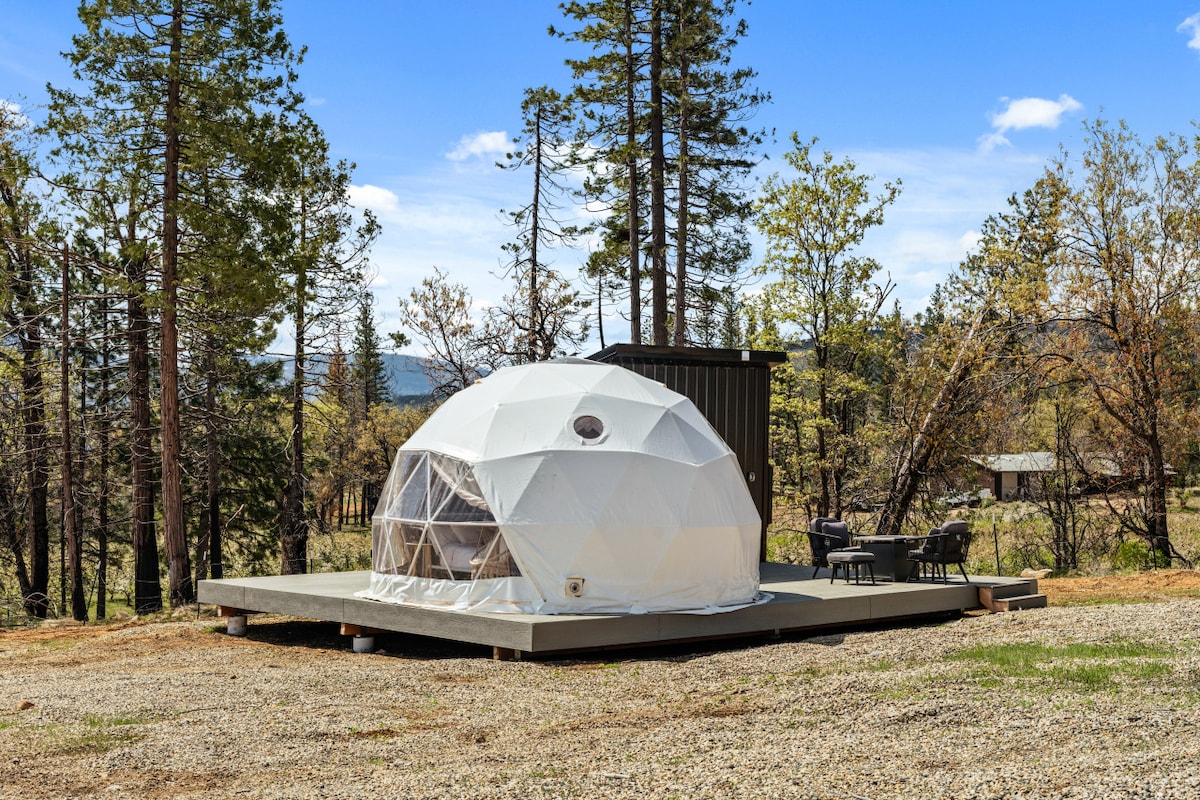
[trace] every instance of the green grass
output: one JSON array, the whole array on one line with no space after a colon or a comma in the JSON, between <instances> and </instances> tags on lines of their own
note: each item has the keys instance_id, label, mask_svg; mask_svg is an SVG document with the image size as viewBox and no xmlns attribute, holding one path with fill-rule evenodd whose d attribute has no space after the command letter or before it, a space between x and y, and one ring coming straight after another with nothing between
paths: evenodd
<instances>
[{"instance_id":1,"label":"green grass","mask_svg":"<svg viewBox=\"0 0 1200 800\"><path fill-rule=\"evenodd\" d=\"M100 755L134 743L144 738L144 734L131 730L129 726L141 724L147 720L131 718L108 718L95 715L88 715L82 719L83 726L82 730L72 730L60 725L27 728L26 744L41 758L59 756L71 757Z\"/></svg>"},{"instance_id":2,"label":"green grass","mask_svg":"<svg viewBox=\"0 0 1200 800\"><path fill-rule=\"evenodd\" d=\"M146 724L153 720L141 717L105 717L100 715L88 714L83 717L83 723L88 727L94 729L135 725Z\"/></svg>"},{"instance_id":3,"label":"green grass","mask_svg":"<svg viewBox=\"0 0 1200 800\"><path fill-rule=\"evenodd\" d=\"M1055 647L1032 643L982 644L966 648L950 656L951 661L967 662L971 666L969 673L978 687L997 688L1012 680L1037 680L1045 690L1067 690L1081 692L1109 690L1121 683L1150 683L1164 678L1172 672L1172 667L1161 660L1174 655L1171 649L1162 646L1132 641L1118 641L1107 643L1081 643Z\"/></svg>"}]
</instances>

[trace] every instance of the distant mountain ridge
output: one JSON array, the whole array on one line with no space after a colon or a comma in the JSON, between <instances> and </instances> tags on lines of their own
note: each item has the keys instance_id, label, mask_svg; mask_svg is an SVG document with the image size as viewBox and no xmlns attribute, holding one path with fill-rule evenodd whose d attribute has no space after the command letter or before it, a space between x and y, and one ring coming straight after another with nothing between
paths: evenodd
<instances>
[{"instance_id":1,"label":"distant mountain ridge","mask_svg":"<svg viewBox=\"0 0 1200 800\"><path fill-rule=\"evenodd\" d=\"M389 392L394 400L399 401L427 399L432 395L432 386L425 372L426 359L418 356L382 352L381 356L388 381ZM326 354L312 354L307 368L314 376L323 376L328 368L329 358ZM283 362L283 377L285 381L291 380L294 373L293 360L281 358ZM314 387L308 391L310 395L316 395L319 391ZM353 354L347 354L347 360L353 363Z\"/></svg>"}]
</instances>

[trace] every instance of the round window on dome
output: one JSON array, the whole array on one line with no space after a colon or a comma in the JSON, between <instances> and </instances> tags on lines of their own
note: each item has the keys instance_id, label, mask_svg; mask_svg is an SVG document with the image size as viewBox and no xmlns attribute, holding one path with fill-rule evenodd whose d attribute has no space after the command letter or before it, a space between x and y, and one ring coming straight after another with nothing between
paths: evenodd
<instances>
[{"instance_id":1,"label":"round window on dome","mask_svg":"<svg viewBox=\"0 0 1200 800\"><path fill-rule=\"evenodd\" d=\"M605 427L603 422L598 417L591 415L582 415L573 420L572 427L575 433L583 439L585 444L594 444L599 442L605 433Z\"/></svg>"}]
</instances>

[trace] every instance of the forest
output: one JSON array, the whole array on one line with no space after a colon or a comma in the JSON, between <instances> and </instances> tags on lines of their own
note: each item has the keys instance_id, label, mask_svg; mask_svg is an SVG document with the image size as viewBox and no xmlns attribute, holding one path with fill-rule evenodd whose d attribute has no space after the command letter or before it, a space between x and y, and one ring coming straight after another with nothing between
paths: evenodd
<instances>
[{"instance_id":1,"label":"forest","mask_svg":"<svg viewBox=\"0 0 1200 800\"><path fill-rule=\"evenodd\" d=\"M401 305L404 332L381 335L368 275L379 222L349 202L353 164L338 159L296 88L304 52L288 39L279 0L84 0L67 60L75 78L70 87L51 87L39 114L0 100L0 597L11 616L103 619L118 610L143 614L194 603L196 582L210 578L364 567L363 534L396 450L440 401L496 368L569 354L598 342L781 350L790 358L772 374L771 453L778 503L807 516L857 514L878 533L912 532L946 510L944 498L971 485L969 455L1045 451L1057 466L1028 491L1043 525L1027 559L1065 572L1087 567L1087 554L1137 543L1149 563L1190 565L1195 554L1171 537L1172 507L1185 508L1200 465L1195 416L1200 377L1200 168L1197 135L1139 134L1120 122L1089 120L1083 152L1050 160L1037 181L981 222L980 242L914 315L900 309L886 265L862 254L862 245L904 189L794 133L780 170L759 180L770 132L755 122L770 96L734 55L749 31L734 0L590 0L564 3L549 32L570 48L567 84L525 89L519 132L503 164L525 182L527 203L504 212L513 232L500 257L509 291L502 301L479 312L468 287L435 266ZM392 397L383 354L412 343L426 353L427 398ZM557 267L563 253L578 254L578 276Z\"/></svg>"}]
</instances>

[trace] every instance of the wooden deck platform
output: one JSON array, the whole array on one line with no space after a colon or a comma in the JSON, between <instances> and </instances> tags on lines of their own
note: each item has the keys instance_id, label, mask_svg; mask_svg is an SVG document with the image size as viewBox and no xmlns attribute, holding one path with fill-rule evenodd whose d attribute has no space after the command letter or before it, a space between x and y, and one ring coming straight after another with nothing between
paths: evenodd
<instances>
[{"instance_id":1,"label":"wooden deck platform","mask_svg":"<svg viewBox=\"0 0 1200 800\"><path fill-rule=\"evenodd\" d=\"M702 639L762 635L934 616L982 607L979 588L992 587L997 595L1024 595L1036 593L1036 579L972 576L969 584L956 575L946 584L928 582L863 584L830 582L827 569L811 580L812 567L763 562L760 569L762 591L774 596L769 602L722 614L568 615L541 615L454 611L394 604L356 598L353 594L369 585L367 571L210 580L198 583L198 601L241 613L266 612L341 623L344 631L393 631L492 646L496 654L511 657Z\"/></svg>"}]
</instances>

